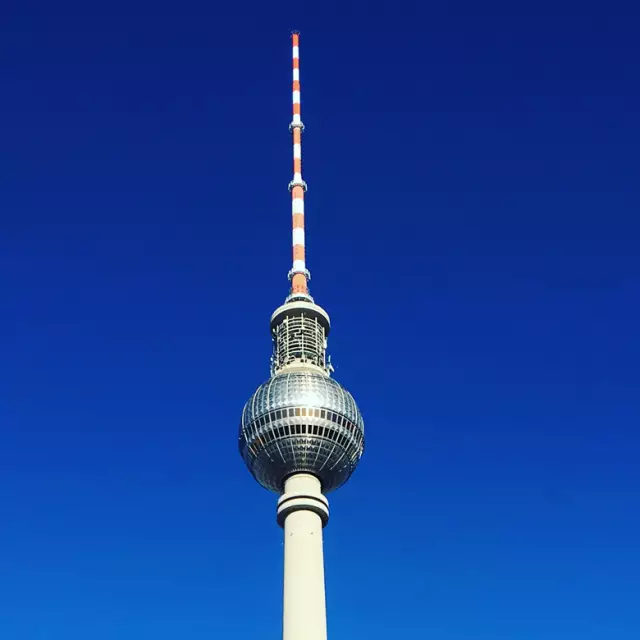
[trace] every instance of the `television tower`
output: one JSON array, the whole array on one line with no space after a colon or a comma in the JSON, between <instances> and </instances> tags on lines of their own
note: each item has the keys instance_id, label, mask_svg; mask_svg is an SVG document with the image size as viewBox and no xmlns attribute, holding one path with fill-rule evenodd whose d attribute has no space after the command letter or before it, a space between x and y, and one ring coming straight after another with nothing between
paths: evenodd
<instances>
[{"instance_id":1,"label":"television tower","mask_svg":"<svg viewBox=\"0 0 640 640\"><path fill-rule=\"evenodd\" d=\"M291 286L288 298L272 314L270 324L273 347L270 378L257 389L244 406L239 433L239 450L246 465L256 480L267 489L280 494L277 504L277 522L284 530L284 589L283 640L327 640L322 530L329 520L329 504L325 496L345 483L356 468L364 449L364 425L362 416L351 394L330 376L332 369L326 353L330 322L327 312L313 301L308 288L310 276L305 259L304 197L307 187L302 177L301 158L301 140L304 127L301 118L299 48L299 34L293 31L293 117L289 128L293 138L293 178L289 185L292 198L292 224L293 264L289 275Z\"/></svg>"}]
</instances>

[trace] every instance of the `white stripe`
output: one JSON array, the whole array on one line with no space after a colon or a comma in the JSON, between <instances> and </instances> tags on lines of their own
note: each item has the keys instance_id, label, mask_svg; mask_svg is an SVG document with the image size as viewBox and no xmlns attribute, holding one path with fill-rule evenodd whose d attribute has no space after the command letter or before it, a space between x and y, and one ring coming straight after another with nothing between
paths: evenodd
<instances>
[{"instance_id":1,"label":"white stripe","mask_svg":"<svg viewBox=\"0 0 640 640\"><path fill-rule=\"evenodd\" d=\"M293 152L294 158L301 158L301 145L299 144L294 144L293 147Z\"/></svg>"},{"instance_id":2,"label":"white stripe","mask_svg":"<svg viewBox=\"0 0 640 640\"><path fill-rule=\"evenodd\" d=\"M300 115L298 114L293 114L293 116L292 120L294 124L299 124L301 121Z\"/></svg>"},{"instance_id":3,"label":"white stripe","mask_svg":"<svg viewBox=\"0 0 640 640\"><path fill-rule=\"evenodd\" d=\"M304 214L304 200L301 198L296 198L292 199L292 214Z\"/></svg>"},{"instance_id":4,"label":"white stripe","mask_svg":"<svg viewBox=\"0 0 640 640\"><path fill-rule=\"evenodd\" d=\"M294 272L299 271L301 271L300 272L305 270L305 261L303 260L294 260L293 263L293 270Z\"/></svg>"},{"instance_id":5,"label":"white stripe","mask_svg":"<svg viewBox=\"0 0 640 640\"><path fill-rule=\"evenodd\" d=\"M302 177L301 173L294 173L293 180L294 183L297 183L302 182Z\"/></svg>"},{"instance_id":6,"label":"white stripe","mask_svg":"<svg viewBox=\"0 0 640 640\"><path fill-rule=\"evenodd\" d=\"M303 228L293 228L292 235L293 245L300 245L305 246L305 233Z\"/></svg>"},{"instance_id":7,"label":"white stripe","mask_svg":"<svg viewBox=\"0 0 640 640\"><path fill-rule=\"evenodd\" d=\"M296 104L296 103L300 103L300 91L293 91L292 93L293 99L293 103Z\"/></svg>"},{"instance_id":8,"label":"white stripe","mask_svg":"<svg viewBox=\"0 0 640 640\"><path fill-rule=\"evenodd\" d=\"M293 46L292 50L293 54L293 58L299 58L299 47L297 46Z\"/></svg>"},{"instance_id":9,"label":"white stripe","mask_svg":"<svg viewBox=\"0 0 640 640\"><path fill-rule=\"evenodd\" d=\"M300 79L299 70L298 68L294 68L293 71L293 80L295 81L299 81Z\"/></svg>"}]
</instances>

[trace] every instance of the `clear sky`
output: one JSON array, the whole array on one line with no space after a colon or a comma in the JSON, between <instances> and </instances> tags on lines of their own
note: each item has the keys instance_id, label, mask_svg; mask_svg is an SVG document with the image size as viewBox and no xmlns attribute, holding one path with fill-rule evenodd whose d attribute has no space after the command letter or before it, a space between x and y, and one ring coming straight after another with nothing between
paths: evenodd
<instances>
[{"instance_id":1,"label":"clear sky","mask_svg":"<svg viewBox=\"0 0 640 640\"><path fill-rule=\"evenodd\" d=\"M330 347L338 380L354 393L365 415L368 450L349 484L334 495L325 542L330 640L417 638L444 640L636 640L640 636L639 375L640 346L638 16L622 5L554 2L322 3L276 3L154 2L24 3L23 12L6 8L0 31L0 266L4 281L0 322L0 638L8 640L276 640L281 634L282 539L275 521L275 498L252 481L237 452L237 427L243 403L269 373L269 314L287 295L290 254L290 28L300 28L309 268L313 294L334 319Z\"/></svg>"}]
</instances>

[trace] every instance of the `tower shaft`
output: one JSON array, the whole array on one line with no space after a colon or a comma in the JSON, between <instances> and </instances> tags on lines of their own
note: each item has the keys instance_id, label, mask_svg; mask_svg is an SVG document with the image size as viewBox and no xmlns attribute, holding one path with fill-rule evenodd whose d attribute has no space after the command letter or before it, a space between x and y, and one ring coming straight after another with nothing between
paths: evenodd
<instances>
[{"instance_id":1,"label":"tower shaft","mask_svg":"<svg viewBox=\"0 0 640 640\"><path fill-rule=\"evenodd\" d=\"M323 527L328 519L328 502L322 494L319 479L309 474L296 474L285 481L285 490L278 504L278 518L284 529L284 583L283 606L283 640L327 640L326 604L325 593L323 547Z\"/></svg>"}]
</instances>

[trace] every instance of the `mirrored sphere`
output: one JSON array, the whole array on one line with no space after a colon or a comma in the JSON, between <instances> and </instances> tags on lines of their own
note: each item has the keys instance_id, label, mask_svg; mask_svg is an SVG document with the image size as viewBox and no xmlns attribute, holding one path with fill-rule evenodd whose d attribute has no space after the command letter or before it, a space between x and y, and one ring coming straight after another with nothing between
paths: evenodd
<instances>
[{"instance_id":1,"label":"mirrored sphere","mask_svg":"<svg viewBox=\"0 0 640 640\"><path fill-rule=\"evenodd\" d=\"M243 410L239 436L239 450L248 468L260 484L272 491L281 492L286 478L294 473L305 472L312 473L320 479L325 494L342 485L356 468L364 449L364 422L352 395L333 379L320 373L303 371L277 374L261 385L247 402Z\"/></svg>"}]
</instances>

